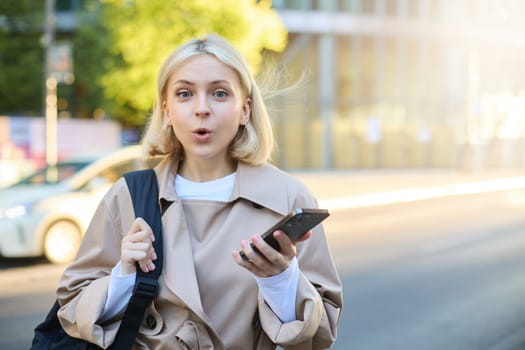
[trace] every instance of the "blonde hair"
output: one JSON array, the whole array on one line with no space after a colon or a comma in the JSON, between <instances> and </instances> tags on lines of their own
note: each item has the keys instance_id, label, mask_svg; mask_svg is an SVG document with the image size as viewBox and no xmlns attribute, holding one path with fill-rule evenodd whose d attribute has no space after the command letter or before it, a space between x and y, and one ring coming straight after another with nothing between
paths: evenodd
<instances>
[{"instance_id":1,"label":"blonde hair","mask_svg":"<svg viewBox=\"0 0 525 350\"><path fill-rule=\"evenodd\" d=\"M184 151L181 143L177 138L173 129L165 126L162 104L166 99L168 80L177 67L188 58L198 55L211 54L223 63L235 70L238 75L245 96L251 99L251 114L248 124L240 127L230 146L230 154L233 158L253 165L257 165L269 161L274 145L274 141L271 123L261 92L247 63L240 53L225 39L216 35L208 35L200 39L193 39L183 44L170 54L162 65L158 75L157 84L157 95L155 104L142 140L145 156L169 155L178 160L182 160Z\"/></svg>"}]
</instances>

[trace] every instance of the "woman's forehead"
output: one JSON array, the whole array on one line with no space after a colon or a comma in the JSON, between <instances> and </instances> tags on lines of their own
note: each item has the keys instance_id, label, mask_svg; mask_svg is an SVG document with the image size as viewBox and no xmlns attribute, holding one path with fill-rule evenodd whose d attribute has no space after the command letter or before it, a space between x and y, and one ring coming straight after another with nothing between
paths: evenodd
<instances>
[{"instance_id":1,"label":"woman's forehead","mask_svg":"<svg viewBox=\"0 0 525 350\"><path fill-rule=\"evenodd\" d=\"M180 79L190 81L215 81L222 80L229 81L232 83L236 83L240 85L240 81L237 72L231 67L222 62L214 56L210 54L202 54L194 56L188 58L183 61L175 68L170 77L170 81L174 82Z\"/></svg>"}]
</instances>

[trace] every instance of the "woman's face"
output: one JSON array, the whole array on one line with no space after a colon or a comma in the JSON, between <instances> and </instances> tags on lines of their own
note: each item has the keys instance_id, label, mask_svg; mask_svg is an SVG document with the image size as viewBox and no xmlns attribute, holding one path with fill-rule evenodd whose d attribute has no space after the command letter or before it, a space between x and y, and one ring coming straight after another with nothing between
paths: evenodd
<instances>
[{"instance_id":1,"label":"woman's face","mask_svg":"<svg viewBox=\"0 0 525 350\"><path fill-rule=\"evenodd\" d=\"M213 55L201 54L190 58L183 62L172 74L167 83L166 99L163 103L163 107L168 123L173 129L184 150L185 161L232 161L229 152L229 147L240 126L247 124L250 114L250 100L244 96L238 76L234 70L217 59Z\"/></svg>"}]
</instances>

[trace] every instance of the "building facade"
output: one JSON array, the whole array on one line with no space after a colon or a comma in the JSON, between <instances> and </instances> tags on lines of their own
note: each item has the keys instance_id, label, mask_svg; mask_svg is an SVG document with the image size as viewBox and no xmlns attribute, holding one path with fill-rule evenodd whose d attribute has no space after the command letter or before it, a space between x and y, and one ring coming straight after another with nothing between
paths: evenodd
<instances>
[{"instance_id":1,"label":"building facade","mask_svg":"<svg viewBox=\"0 0 525 350\"><path fill-rule=\"evenodd\" d=\"M289 46L281 59L283 64L309 73L308 83L297 92L290 105L280 106L275 121L280 149L275 161L286 168L391 168L456 167L479 170L498 167L523 167L525 163L525 76L525 44L524 27L521 20L525 11L525 2L514 0L316 0L281 0L272 2L289 31Z\"/></svg>"}]
</instances>

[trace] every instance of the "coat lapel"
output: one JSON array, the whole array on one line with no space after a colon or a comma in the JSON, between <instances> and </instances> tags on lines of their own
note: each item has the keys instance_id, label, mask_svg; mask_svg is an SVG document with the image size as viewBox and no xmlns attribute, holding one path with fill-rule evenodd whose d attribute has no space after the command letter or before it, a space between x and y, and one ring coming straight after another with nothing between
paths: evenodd
<instances>
[{"instance_id":1,"label":"coat lapel","mask_svg":"<svg viewBox=\"0 0 525 350\"><path fill-rule=\"evenodd\" d=\"M169 232L164 232L164 256L165 262L164 267L165 271L164 275L166 284L168 288L191 308L198 316L207 321L207 317L204 312L200 298L200 292L195 269L193 262L194 260L192 249L191 240L185 219L182 203L178 201L172 204L163 217L163 227L169 228Z\"/></svg>"},{"instance_id":2,"label":"coat lapel","mask_svg":"<svg viewBox=\"0 0 525 350\"><path fill-rule=\"evenodd\" d=\"M164 251L164 260L163 275L167 288L187 305L194 313L207 323L210 324L208 318L204 312L200 298L200 292L195 269L190 234L186 222L182 204L175 191L174 186L174 182L177 171L177 164L168 159L166 159L155 168L158 176L159 190L159 201L172 203L163 214L162 221L164 230L163 235L164 243L163 247Z\"/></svg>"}]
</instances>

